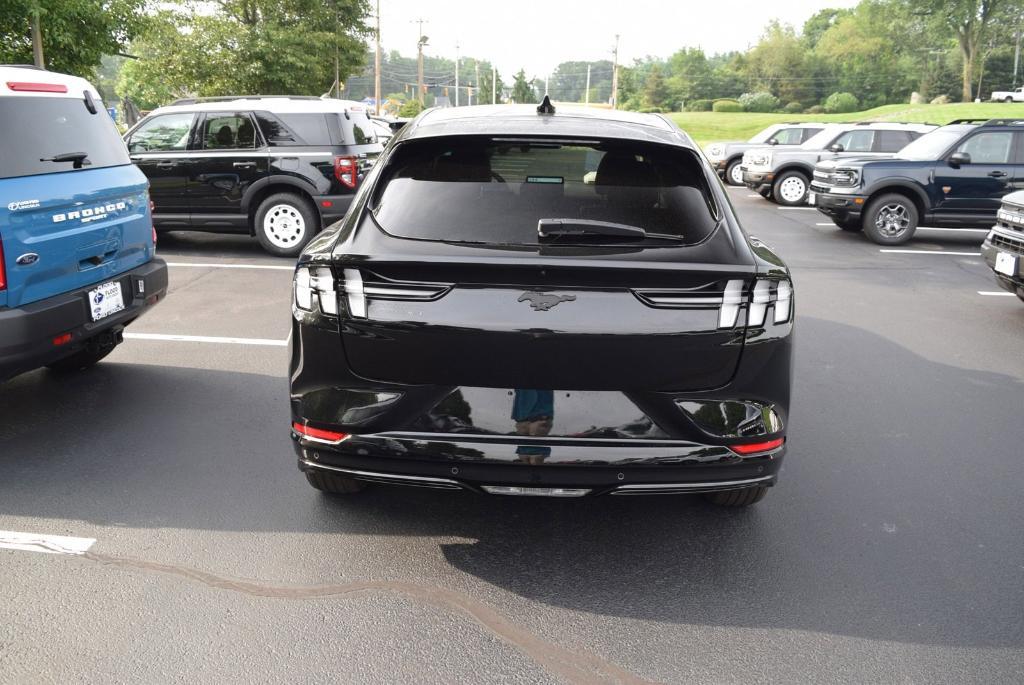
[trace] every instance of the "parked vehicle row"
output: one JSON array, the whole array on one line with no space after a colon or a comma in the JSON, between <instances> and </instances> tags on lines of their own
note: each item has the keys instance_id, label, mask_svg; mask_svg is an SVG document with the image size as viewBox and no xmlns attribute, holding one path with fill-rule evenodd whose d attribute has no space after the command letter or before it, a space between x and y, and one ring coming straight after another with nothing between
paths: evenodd
<instances>
[{"instance_id":1,"label":"parked vehicle row","mask_svg":"<svg viewBox=\"0 0 1024 685\"><path fill-rule=\"evenodd\" d=\"M377 129L360 103L309 97L259 97L191 98L154 111L124 135L132 159L150 180L156 230L182 230L247 233L255 236L266 251L279 256L295 256L326 225L342 217L382 148Z\"/></svg>"},{"instance_id":2,"label":"parked vehicle row","mask_svg":"<svg viewBox=\"0 0 1024 685\"><path fill-rule=\"evenodd\" d=\"M57 371L73 371L92 365L107 355L122 341L123 329L152 308L167 292L167 266L155 256L156 233L153 227L146 177L133 165L97 90L83 79L26 67L0 67L0 120L4 125L0 143L0 382L43 365Z\"/></svg>"},{"instance_id":3,"label":"parked vehicle row","mask_svg":"<svg viewBox=\"0 0 1024 685\"><path fill-rule=\"evenodd\" d=\"M745 142L728 142L711 144L706 149L706 155L720 177L729 185L738 186L743 185L741 163L745 152L756 147L771 146L795 146L805 142L823 129L825 124L808 122L799 124L794 122L769 126Z\"/></svg>"}]
</instances>

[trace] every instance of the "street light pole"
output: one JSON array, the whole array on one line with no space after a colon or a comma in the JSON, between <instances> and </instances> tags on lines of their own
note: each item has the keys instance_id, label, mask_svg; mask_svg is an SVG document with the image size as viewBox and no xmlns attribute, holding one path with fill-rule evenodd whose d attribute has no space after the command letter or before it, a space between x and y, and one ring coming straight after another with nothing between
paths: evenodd
<instances>
[{"instance_id":1,"label":"street light pole","mask_svg":"<svg viewBox=\"0 0 1024 685\"><path fill-rule=\"evenodd\" d=\"M455 78L455 107L459 107L459 61L460 63L459 54L459 46L456 42Z\"/></svg>"},{"instance_id":2,"label":"street light pole","mask_svg":"<svg viewBox=\"0 0 1024 685\"><path fill-rule=\"evenodd\" d=\"M496 103L496 68L492 63L492 105Z\"/></svg>"},{"instance_id":3,"label":"street light pole","mask_svg":"<svg viewBox=\"0 0 1024 685\"><path fill-rule=\"evenodd\" d=\"M417 83L418 99L421 104L425 104L423 68L423 48L427 43L427 38L423 36L422 25L427 21L421 18L412 21L411 23L417 23L419 27L418 32L418 41L417 45L418 51L418 78Z\"/></svg>"},{"instance_id":4,"label":"street light pole","mask_svg":"<svg viewBox=\"0 0 1024 685\"><path fill-rule=\"evenodd\" d=\"M379 117L381 109L381 41L380 18L380 0L376 0L376 39L375 62L375 84L374 88L375 110L375 114Z\"/></svg>"},{"instance_id":5,"label":"street light pole","mask_svg":"<svg viewBox=\"0 0 1024 685\"><path fill-rule=\"evenodd\" d=\"M617 109L618 101L617 95L618 93L618 75L619 73L618 58L619 34L615 34L615 45L613 51L613 64L612 87L612 109Z\"/></svg>"},{"instance_id":6,"label":"street light pole","mask_svg":"<svg viewBox=\"0 0 1024 685\"><path fill-rule=\"evenodd\" d=\"M585 106L589 106L589 95L591 80L591 66L589 63L587 66L587 72L585 94Z\"/></svg>"}]
</instances>

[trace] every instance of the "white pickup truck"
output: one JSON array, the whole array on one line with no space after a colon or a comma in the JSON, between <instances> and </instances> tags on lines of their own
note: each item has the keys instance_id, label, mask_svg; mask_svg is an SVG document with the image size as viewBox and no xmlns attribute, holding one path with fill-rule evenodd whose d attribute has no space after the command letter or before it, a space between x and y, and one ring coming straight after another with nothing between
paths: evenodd
<instances>
[{"instance_id":1,"label":"white pickup truck","mask_svg":"<svg viewBox=\"0 0 1024 685\"><path fill-rule=\"evenodd\" d=\"M1011 91L993 91L990 97L991 101L1016 102L1024 102L1024 86Z\"/></svg>"}]
</instances>

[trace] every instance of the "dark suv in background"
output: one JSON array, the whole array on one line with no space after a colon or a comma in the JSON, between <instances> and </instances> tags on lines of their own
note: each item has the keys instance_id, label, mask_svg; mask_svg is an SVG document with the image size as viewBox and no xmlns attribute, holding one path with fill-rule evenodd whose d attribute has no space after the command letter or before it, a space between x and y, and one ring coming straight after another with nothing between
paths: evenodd
<instances>
[{"instance_id":1,"label":"dark suv in background","mask_svg":"<svg viewBox=\"0 0 1024 685\"><path fill-rule=\"evenodd\" d=\"M509 495L568 497L604 494L706 493L715 503L739 507L757 502L774 482L783 456L790 394L794 298L788 268L766 245L745 235L714 172L689 137L662 116L578 108L557 112L547 103L540 108L507 105L427 110L395 136L349 215L307 245L295 273L290 372L291 429L300 468L316 489L349 494L371 481Z\"/></svg>"},{"instance_id":2,"label":"dark suv in background","mask_svg":"<svg viewBox=\"0 0 1024 685\"><path fill-rule=\"evenodd\" d=\"M993 224L1003 196L1024 185L1024 120L958 120L920 138L888 160L847 159L828 166L818 165L812 187L816 207L844 230L861 231L877 244L896 245L909 241L919 225L948 228L990 228Z\"/></svg>"},{"instance_id":3,"label":"dark suv in background","mask_svg":"<svg viewBox=\"0 0 1024 685\"><path fill-rule=\"evenodd\" d=\"M359 103L310 97L272 97L260 96L177 100L173 105L155 110L124 135L132 159L149 179L156 229L247 233L255 235L265 250L278 256L297 256L308 241L326 225L344 215L363 178L383 148L363 106Z\"/></svg>"}]
</instances>

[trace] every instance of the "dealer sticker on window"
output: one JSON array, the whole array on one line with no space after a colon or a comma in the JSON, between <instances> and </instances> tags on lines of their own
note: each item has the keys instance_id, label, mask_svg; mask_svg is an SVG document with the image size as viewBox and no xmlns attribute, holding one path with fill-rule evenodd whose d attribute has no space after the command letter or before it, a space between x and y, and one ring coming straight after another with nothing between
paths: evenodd
<instances>
[{"instance_id":1,"label":"dealer sticker on window","mask_svg":"<svg viewBox=\"0 0 1024 685\"><path fill-rule=\"evenodd\" d=\"M95 289L90 291L88 295L92 320L97 321L125 309L120 282L111 282L102 285Z\"/></svg>"},{"instance_id":2,"label":"dealer sticker on window","mask_svg":"<svg viewBox=\"0 0 1024 685\"><path fill-rule=\"evenodd\" d=\"M1002 252L998 252L996 256L995 264L994 268L996 272L1006 275L1011 276L1016 276L1016 260L1013 254Z\"/></svg>"}]
</instances>

